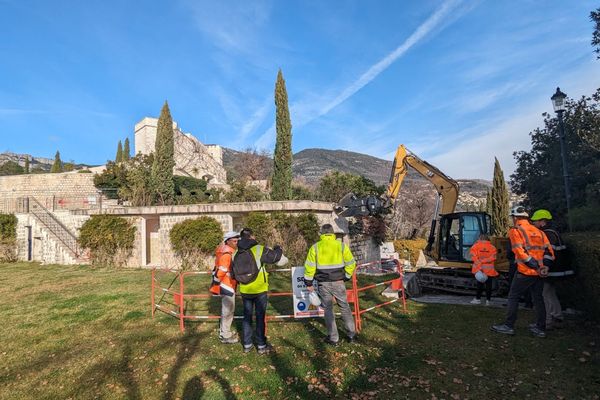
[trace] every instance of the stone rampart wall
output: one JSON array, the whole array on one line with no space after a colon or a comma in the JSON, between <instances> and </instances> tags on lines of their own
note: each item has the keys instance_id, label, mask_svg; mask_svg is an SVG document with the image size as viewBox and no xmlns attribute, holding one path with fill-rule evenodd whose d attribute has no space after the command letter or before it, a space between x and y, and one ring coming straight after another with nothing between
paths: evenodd
<instances>
[{"instance_id":1,"label":"stone rampart wall","mask_svg":"<svg viewBox=\"0 0 600 400\"><path fill-rule=\"evenodd\" d=\"M83 209L94 208L99 205L98 193L93 183L93 174L85 173L49 173L45 174L32 174L5 176L0 177L0 212L5 213L25 212L23 198L34 197L44 206L50 210L63 209Z\"/></svg>"}]
</instances>

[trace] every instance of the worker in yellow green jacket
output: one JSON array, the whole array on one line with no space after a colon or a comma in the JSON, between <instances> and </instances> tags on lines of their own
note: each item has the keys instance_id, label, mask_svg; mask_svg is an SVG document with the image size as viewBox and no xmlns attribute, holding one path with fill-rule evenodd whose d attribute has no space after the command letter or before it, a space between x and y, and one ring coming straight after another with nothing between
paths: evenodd
<instances>
[{"instance_id":1,"label":"worker in yellow green jacket","mask_svg":"<svg viewBox=\"0 0 600 400\"><path fill-rule=\"evenodd\" d=\"M349 342L354 342L356 338L355 324L347 298L345 282L351 279L356 267L356 263L349 247L336 239L332 224L326 224L321 227L320 234L320 240L310 248L304 265L305 267L304 281L309 291L314 291L316 287L325 312L324 316L328 334L324 341L329 345L337 346L339 341L339 334L337 329L333 307L333 298L340 307Z\"/></svg>"},{"instance_id":2,"label":"worker in yellow green jacket","mask_svg":"<svg viewBox=\"0 0 600 400\"><path fill-rule=\"evenodd\" d=\"M272 249L262 245L258 244L250 228L244 228L240 233L241 238L238 242L237 252L234 256L232 269L235 280L239 283L239 287L243 302L243 308L244 312L242 328L243 334L243 349L245 353L250 352L253 347L252 319L254 311L256 312L256 325L255 336L258 354L265 354L270 352L274 349L267 341L265 334L265 323L267 303L268 281L268 273L265 268L265 264L274 264L281 266L287 264L288 260L284 255L280 246L276 246Z\"/></svg>"}]
</instances>

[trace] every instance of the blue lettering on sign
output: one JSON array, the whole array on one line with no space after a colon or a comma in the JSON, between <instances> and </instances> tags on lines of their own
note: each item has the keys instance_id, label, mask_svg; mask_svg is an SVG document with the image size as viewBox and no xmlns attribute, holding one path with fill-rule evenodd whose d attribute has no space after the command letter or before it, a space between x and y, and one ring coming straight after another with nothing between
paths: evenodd
<instances>
[{"instance_id":1,"label":"blue lettering on sign","mask_svg":"<svg viewBox=\"0 0 600 400\"><path fill-rule=\"evenodd\" d=\"M297 305L298 310L303 311L306 309L306 305L305 303L301 301Z\"/></svg>"}]
</instances>

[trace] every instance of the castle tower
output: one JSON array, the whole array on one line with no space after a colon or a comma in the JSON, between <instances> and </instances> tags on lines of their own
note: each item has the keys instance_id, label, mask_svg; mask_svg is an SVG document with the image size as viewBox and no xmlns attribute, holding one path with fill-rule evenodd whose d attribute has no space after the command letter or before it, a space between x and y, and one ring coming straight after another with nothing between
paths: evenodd
<instances>
[{"instance_id":1,"label":"castle tower","mask_svg":"<svg viewBox=\"0 0 600 400\"><path fill-rule=\"evenodd\" d=\"M206 146L189 133L184 133L175 121L173 122L174 136L174 151L175 165L173 174L183 176L188 176L200 179L204 178L212 184L226 184L226 172L223 166L222 159L222 150L221 146L215 145ZM157 130L158 119L149 117L145 117L135 125L135 153L147 154L154 153Z\"/></svg>"}]
</instances>

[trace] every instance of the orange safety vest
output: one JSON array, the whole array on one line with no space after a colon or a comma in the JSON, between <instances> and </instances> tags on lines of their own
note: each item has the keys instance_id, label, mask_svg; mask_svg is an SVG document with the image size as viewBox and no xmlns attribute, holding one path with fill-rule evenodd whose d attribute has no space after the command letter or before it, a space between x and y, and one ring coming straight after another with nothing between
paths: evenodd
<instances>
[{"instance_id":1,"label":"orange safety vest","mask_svg":"<svg viewBox=\"0 0 600 400\"><path fill-rule=\"evenodd\" d=\"M232 257L235 250L223 243L216 248L216 257L212 280L210 288L210 292L216 295L234 296L237 284L237 283L232 276Z\"/></svg>"},{"instance_id":2,"label":"orange safety vest","mask_svg":"<svg viewBox=\"0 0 600 400\"><path fill-rule=\"evenodd\" d=\"M489 277L494 277L499 275L497 271L495 270L494 265L496 258L497 250L489 241L477 240L470 249L470 254L472 255L473 265L471 270L474 275L480 270Z\"/></svg>"},{"instance_id":3,"label":"orange safety vest","mask_svg":"<svg viewBox=\"0 0 600 400\"><path fill-rule=\"evenodd\" d=\"M544 259L554 260L554 252L545 234L540 230L531 224L525 219L519 219L514 228L509 229L509 237L511 244L511 248L515 256L518 271L524 275L535 276L539 275L538 270L529 267L525 264L531 259L535 259L540 267L544 265Z\"/></svg>"}]
</instances>

